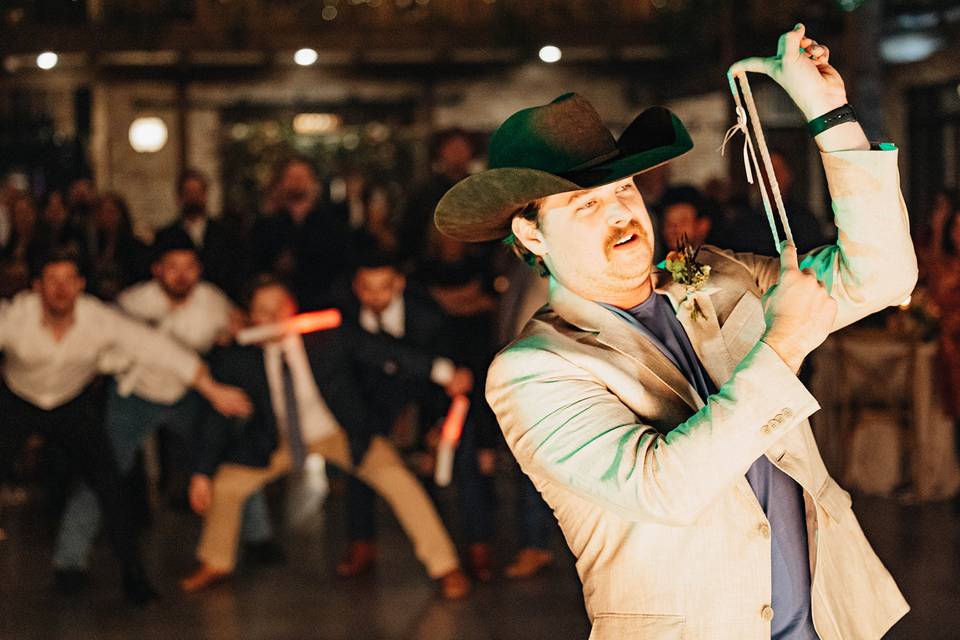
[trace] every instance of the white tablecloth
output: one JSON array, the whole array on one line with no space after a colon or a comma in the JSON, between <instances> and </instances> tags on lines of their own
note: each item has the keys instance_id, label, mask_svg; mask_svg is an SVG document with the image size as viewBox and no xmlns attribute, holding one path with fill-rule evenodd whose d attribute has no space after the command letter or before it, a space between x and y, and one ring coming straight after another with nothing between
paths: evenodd
<instances>
[{"instance_id":1,"label":"white tablecloth","mask_svg":"<svg viewBox=\"0 0 960 640\"><path fill-rule=\"evenodd\" d=\"M894 489L907 485L912 490L905 494L924 501L944 500L960 491L960 470L955 453L953 421L943 413L937 392L935 363L937 344L932 342L914 342L880 330L868 329L850 329L831 336L813 356L812 390L823 409L813 417L813 427L828 469L848 486L866 493L891 495Z\"/></svg>"}]
</instances>

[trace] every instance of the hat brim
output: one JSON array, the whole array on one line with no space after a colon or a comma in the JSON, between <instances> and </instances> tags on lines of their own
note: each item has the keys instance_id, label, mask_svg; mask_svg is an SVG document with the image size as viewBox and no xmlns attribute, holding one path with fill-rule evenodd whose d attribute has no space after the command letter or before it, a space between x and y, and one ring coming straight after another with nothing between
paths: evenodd
<instances>
[{"instance_id":1,"label":"hat brim","mask_svg":"<svg viewBox=\"0 0 960 640\"><path fill-rule=\"evenodd\" d=\"M669 115L669 125L651 127L651 108L641 114L626 128L618 141L622 153L614 159L563 177L539 170L526 168L500 168L486 170L463 179L446 192L437 205L434 218L437 228L446 235L466 242L480 242L504 238L511 233L511 220L516 211L531 202L551 195L601 186L653 169L687 152L694 146L681 121L665 109L654 107ZM668 138L670 142L638 150L652 138ZM661 114L653 114L659 119Z\"/></svg>"}]
</instances>

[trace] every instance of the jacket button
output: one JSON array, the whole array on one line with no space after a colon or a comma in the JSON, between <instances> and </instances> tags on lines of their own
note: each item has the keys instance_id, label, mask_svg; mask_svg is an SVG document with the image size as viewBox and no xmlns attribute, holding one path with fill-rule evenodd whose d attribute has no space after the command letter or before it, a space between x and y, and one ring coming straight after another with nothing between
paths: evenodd
<instances>
[{"instance_id":1,"label":"jacket button","mask_svg":"<svg viewBox=\"0 0 960 640\"><path fill-rule=\"evenodd\" d=\"M761 433L765 434L769 434L773 431L773 427L774 428L770 422L768 422L761 427Z\"/></svg>"},{"instance_id":2,"label":"jacket button","mask_svg":"<svg viewBox=\"0 0 960 640\"><path fill-rule=\"evenodd\" d=\"M792 416L793 414L792 410L789 408L785 408L781 411L783 415L788 418Z\"/></svg>"},{"instance_id":3,"label":"jacket button","mask_svg":"<svg viewBox=\"0 0 960 640\"><path fill-rule=\"evenodd\" d=\"M773 608L766 604L761 610L761 617L766 621L771 621L774 617L774 612Z\"/></svg>"},{"instance_id":4,"label":"jacket button","mask_svg":"<svg viewBox=\"0 0 960 640\"><path fill-rule=\"evenodd\" d=\"M759 531L763 538L769 539L771 532L769 525L765 523L761 523L759 526Z\"/></svg>"},{"instance_id":5,"label":"jacket button","mask_svg":"<svg viewBox=\"0 0 960 640\"><path fill-rule=\"evenodd\" d=\"M778 424L782 424L784 420L784 415L782 414L778 414L774 419L774 421Z\"/></svg>"}]
</instances>

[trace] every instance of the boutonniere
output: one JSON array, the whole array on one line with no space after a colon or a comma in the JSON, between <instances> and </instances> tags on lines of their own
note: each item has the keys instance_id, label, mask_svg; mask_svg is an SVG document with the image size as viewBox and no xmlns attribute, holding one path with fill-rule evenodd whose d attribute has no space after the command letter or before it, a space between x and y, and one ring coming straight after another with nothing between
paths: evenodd
<instances>
[{"instance_id":1,"label":"boutonniere","mask_svg":"<svg viewBox=\"0 0 960 640\"><path fill-rule=\"evenodd\" d=\"M669 252L666 257L665 266L672 276L674 281L684 286L686 291L685 297L680 301L680 305L690 308L692 319L707 319L698 302L691 296L696 292L701 290L707 285L711 267L700 263L696 260L700 250L699 246L695 248L688 243L687 236L683 235L675 250Z\"/></svg>"}]
</instances>

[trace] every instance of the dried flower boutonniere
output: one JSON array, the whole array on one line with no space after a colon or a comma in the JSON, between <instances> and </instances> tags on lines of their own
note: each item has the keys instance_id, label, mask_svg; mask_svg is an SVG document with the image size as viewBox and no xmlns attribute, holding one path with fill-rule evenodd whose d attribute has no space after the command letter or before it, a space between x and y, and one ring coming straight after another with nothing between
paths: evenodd
<instances>
[{"instance_id":1,"label":"dried flower boutonniere","mask_svg":"<svg viewBox=\"0 0 960 640\"><path fill-rule=\"evenodd\" d=\"M686 287L686 295L679 303L691 309L691 315L694 320L699 318L706 319L705 315L696 300L691 298L692 294L703 289L709 279L710 271L710 266L701 264L696 260L701 247L692 247L688 242L686 235L683 235L675 250L668 253L666 257L665 265L675 281Z\"/></svg>"}]
</instances>

